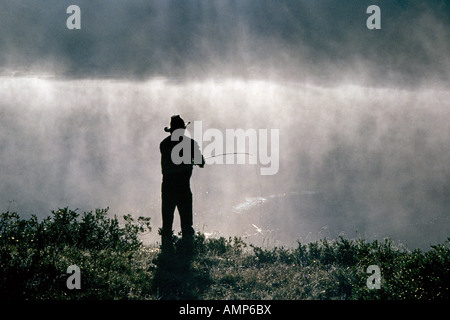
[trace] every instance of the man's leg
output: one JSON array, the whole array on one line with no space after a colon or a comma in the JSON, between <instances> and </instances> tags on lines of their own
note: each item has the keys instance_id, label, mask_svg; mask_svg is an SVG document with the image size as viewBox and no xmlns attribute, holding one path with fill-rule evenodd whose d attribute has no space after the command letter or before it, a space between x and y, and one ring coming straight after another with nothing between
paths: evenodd
<instances>
[{"instance_id":1,"label":"man's leg","mask_svg":"<svg viewBox=\"0 0 450 320\"><path fill-rule=\"evenodd\" d=\"M179 195L179 200L177 204L178 209L180 216L182 236L191 236L194 234L193 223L192 192L188 189L183 191L183 193Z\"/></svg>"},{"instance_id":2,"label":"man's leg","mask_svg":"<svg viewBox=\"0 0 450 320\"><path fill-rule=\"evenodd\" d=\"M187 255L192 255L193 243L194 230L193 227L193 217L192 198L192 194L189 187L181 193L177 206L180 216L182 235L182 239L183 253Z\"/></svg>"},{"instance_id":3,"label":"man's leg","mask_svg":"<svg viewBox=\"0 0 450 320\"><path fill-rule=\"evenodd\" d=\"M176 203L172 193L167 187L163 186L162 191L162 230L161 234L162 240L162 250L169 250L173 249L172 245L173 229L172 231L173 224L174 214Z\"/></svg>"}]
</instances>

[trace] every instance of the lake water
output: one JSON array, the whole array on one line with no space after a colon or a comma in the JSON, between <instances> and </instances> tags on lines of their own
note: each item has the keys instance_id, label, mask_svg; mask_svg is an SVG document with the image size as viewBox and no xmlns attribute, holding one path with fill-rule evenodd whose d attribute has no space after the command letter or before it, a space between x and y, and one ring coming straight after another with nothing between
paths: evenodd
<instances>
[{"instance_id":1,"label":"lake water","mask_svg":"<svg viewBox=\"0 0 450 320\"><path fill-rule=\"evenodd\" d=\"M215 78L198 80L158 78L139 81L121 81L105 79L69 80L38 76L0 77L0 209L20 212L24 217L34 214L43 217L59 207L79 208L80 212L109 206L111 214L127 214L151 216L154 228L147 240L156 241L160 223L160 165L159 142L168 134L164 132L172 114L179 114L187 121L202 121L203 130L213 128L223 132L227 129L279 129L279 171L274 175L260 176L261 164L217 164L194 170L191 187L194 194L195 228L210 235L241 236L251 241L273 245L295 245L297 240L305 242L325 237L334 238L341 234L351 238L381 239L388 237L412 247L428 248L429 244L442 243L449 236L450 180L449 164L450 146L450 93L445 90L426 88L414 90L350 85L328 86L257 79ZM179 231L179 221L177 217L174 225Z\"/></svg>"}]
</instances>

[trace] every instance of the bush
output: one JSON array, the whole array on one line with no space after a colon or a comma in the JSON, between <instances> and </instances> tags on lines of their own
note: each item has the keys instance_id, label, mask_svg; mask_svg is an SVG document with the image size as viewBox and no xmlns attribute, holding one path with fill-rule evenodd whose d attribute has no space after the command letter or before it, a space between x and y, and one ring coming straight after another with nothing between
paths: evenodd
<instances>
[{"instance_id":1,"label":"bush","mask_svg":"<svg viewBox=\"0 0 450 320\"><path fill-rule=\"evenodd\" d=\"M39 222L36 215L25 221L16 213L7 212L0 215L0 267L2 271L0 277L0 299L65 299L74 297L67 288L66 281L69 276L65 272L70 265L78 265L82 271L82 291L77 293L76 298L109 298L126 297L133 287L134 281L149 280L146 274L140 270L132 269L130 262L142 246L141 242L138 238L139 233L150 229L150 218L139 217L136 221L129 215L124 216L124 225L120 226L118 218L107 218L108 209L86 212L81 216L75 211L66 208L52 211L52 215Z\"/></svg>"},{"instance_id":2,"label":"bush","mask_svg":"<svg viewBox=\"0 0 450 320\"><path fill-rule=\"evenodd\" d=\"M187 259L177 254L165 259L157 248L144 247L139 239L139 234L150 229L150 219L140 217L136 219L128 214L121 219L108 217L108 209L80 214L65 207L54 212L40 222L35 215L26 220L21 219L17 213L6 212L0 215L0 299L246 299L363 299L450 300L450 251L448 243L436 245L424 252L418 249L411 251L396 245L390 240L368 242L363 239L346 239L342 237L332 240L324 239L306 244L298 243L296 248L263 248L252 245L248 248L241 238L208 238L198 232L194 237L194 255ZM69 290L65 284L69 276L66 272L69 265L77 265L81 271L81 290ZM367 267L376 264L381 270L381 289L367 288ZM182 247L181 237L173 236L177 250Z\"/></svg>"}]
</instances>

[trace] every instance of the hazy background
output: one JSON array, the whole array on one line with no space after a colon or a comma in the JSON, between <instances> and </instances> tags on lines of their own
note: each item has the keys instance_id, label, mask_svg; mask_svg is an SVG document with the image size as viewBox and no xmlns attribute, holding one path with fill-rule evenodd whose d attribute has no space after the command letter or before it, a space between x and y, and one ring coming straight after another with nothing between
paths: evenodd
<instances>
[{"instance_id":1,"label":"hazy background","mask_svg":"<svg viewBox=\"0 0 450 320\"><path fill-rule=\"evenodd\" d=\"M449 91L450 59L450 4L446 1L238 1L61 1L0 1L0 211L16 211L27 217L33 213L43 217L60 206L89 210L110 206L110 213L151 216L154 228L146 240L155 242L160 220L160 156L158 147L172 114L181 114L186 121L203 120L203 128L280 129L280 170L276 176L259 176L258 165L217 165L195 170L191 184L195 199L195 229L214 235L239 235L257 243L295 245L296 240L309 241L324 237L333 238L344 232L347 237L383 238L387 236L413 247L427 248L430 243L442 242L449 236L450 180L449 164L450 148L450 95ZM81 7L81 30L68 30L66 8L73 3ZM381 7L381 30L368 30L366 9L372 3Z\"/></svg>"}]
</instances>

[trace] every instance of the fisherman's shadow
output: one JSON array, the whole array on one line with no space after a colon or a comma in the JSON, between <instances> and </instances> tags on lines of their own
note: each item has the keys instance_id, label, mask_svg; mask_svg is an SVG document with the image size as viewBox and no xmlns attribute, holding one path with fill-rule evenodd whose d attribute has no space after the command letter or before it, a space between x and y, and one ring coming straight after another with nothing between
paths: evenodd
<instances>
[{"instance_id":1,"label":"fisherman's shadow","mask_svg":"<svg viewBox=\"0 0 450 320\"><path fill-rule=\"evenodd\" d=\"M152 282L152 293L162 300L194 300L201 299L202 294L210 284L209 272L206 270L200 270L192 265L195 258L195 253L188 254L179 250L172 251L162 251L155 260L156 268Z\"/></svg>"}]
</instances>

